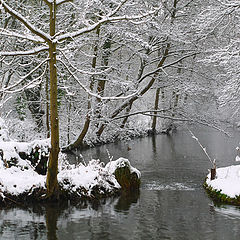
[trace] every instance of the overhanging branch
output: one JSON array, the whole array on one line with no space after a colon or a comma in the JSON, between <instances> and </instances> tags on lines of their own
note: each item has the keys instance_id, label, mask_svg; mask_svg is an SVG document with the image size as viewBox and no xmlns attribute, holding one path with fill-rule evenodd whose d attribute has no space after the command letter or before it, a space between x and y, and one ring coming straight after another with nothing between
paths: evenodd
<instances>
[{"instance_id":1,"label":"overhanging branch","mask_svg":"<svg viewBox=\"0 0 240 240\"><path fill-rule=\"evenodd\" d=\"M149 16L154 14L157 11L151 11L145 14L132 16L121 16L111 17L112 13L109 14L109 15L102 17L102 19L95 23L87 27L85 27L77 31L70 33L63 34L59 36L57 36L54 40L54 42L59 42L67 39L71 39L79 36L83 34L88 33L96 29L101 25L105 23L111 22L115 22L125 20L135 20L145 18Z\"/></svg>"}]
</instances>

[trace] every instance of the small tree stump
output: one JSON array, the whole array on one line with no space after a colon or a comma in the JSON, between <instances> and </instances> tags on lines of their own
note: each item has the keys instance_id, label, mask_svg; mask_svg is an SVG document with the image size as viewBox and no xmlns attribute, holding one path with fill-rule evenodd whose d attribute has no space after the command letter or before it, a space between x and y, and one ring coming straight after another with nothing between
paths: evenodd
<instances>
[{"instance_id":1,"label":"small tree stump","mask_svg":"<svg viewBox=\"0 0 240 240\"><path fill-rule=\"evenodd\" d=\"M211 167L211 180L214 180L216 177L216 166L215 163L212 169Z\"/></svg>"},{"instance_id":2,"label":"small tree stump","mask_svg":"<svg viewBox=\"0 0 240 240\"><path fill-rule=\"evenodd\" d=\"M140 185L140 180L138 177L137 173L134 172L132 173L131 174L130 167L126 162L124 167L119 167L115 170L114 174L117 180L121 187L123 192L134 192L139 191Z\"/></svg>"}]
</instances>

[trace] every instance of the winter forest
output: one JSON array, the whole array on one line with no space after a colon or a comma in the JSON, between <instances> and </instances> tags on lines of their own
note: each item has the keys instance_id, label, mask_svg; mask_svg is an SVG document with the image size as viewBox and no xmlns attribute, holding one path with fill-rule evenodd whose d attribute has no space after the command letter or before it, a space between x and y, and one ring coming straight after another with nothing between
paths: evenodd
<instances>
[{"instance_id":1,"label":"winter forest","mask_svg":"<svg viewBox=\"0 0 240 240\"><path fill-rule=\"evenodd\" d=\"M157 131L167 131L184 122L205 124L217 128L220 120L235 124L238 120L238 57L238 17L239 5L238 1L122 1L47 1L1 1L1 50L0 54L1 96L1 118L7 121L11 136L21 141L28 141L37 138L46 138L50 136L50 129L57 132L59 122L59 138L61 147L76 148L85 143L92 145L99 141L110 141L116 138L122 139L141 134L148 130Z\"/></svg>"},{"instance_id":2,"label":"winter forest","mask_svg":"<svg viewBox=\"0 0 240 240\"><path fill-rule=\"evenodd\" d=\"M45 142L50 138L48 143L50 148L46 183L47 187L47 197L57 199L60 184L65 184L64 172L57 181L59 165L63 166L59 159L64 158L61 152L70 152L117 141L127 142L134 138L150 135L164 134L168 135L179 128L185 129L189 126L199 126L213 129L224 135L226 126L238 127L240 122L239 103L239 31L240 5L239 0L94 0L7 0L0 0L0 143L18 142L15 144L30 143L37 140ZM10 159L4 159L4 148L0 145L0 165L8 168ZM128 161L123 160L138 177L139 171L132 167ZM99 171L100 167L95 161L89 168ZM12 197L0 189L0 198ZM15 149L21 145L14 145Z\"/></svg>"}]
</instances>

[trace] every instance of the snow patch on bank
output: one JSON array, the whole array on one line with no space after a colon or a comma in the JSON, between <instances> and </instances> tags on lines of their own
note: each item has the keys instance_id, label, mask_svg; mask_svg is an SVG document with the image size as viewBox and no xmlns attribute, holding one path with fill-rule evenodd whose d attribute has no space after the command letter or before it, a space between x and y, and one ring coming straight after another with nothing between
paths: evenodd
<instances>
[{"instance_id":1,"label":"snow patch on bank","mask_svg":"<svg viewBox=\"0 0 240 240\"><path fill-rule=\"evenodd\" d=\"M207 176L206 184L211 187L215 190L217 191L221 191L222 194L225 194L231 198L235 198L235 197L240 195L240 165L236 165L235 167L234 165L232 166L220 168L217 168L216 179L212 180L210 180L210 172Z\"/></svg>"},{"instance_id":2,"label":"snow patch on bank","mask_svg":"<svg viewBox=\"0 0 240 240\"><path fill-rule=\"evenodd\" d=\"M135 172L140 177L140 172L135 168L131 167L129 160L122 158L117 159L116 161L112 161L105 166L100 160L91 160L87 166L82 164L76 165L71 165L67 163L66 155L60 153L59 158L59 170L58 179L59 183L64 190L68 190L70 192L81 192L80 196L86 196L90 197L95 186L100 190L100 194L106 192L110 193L115 190L121 188L115 177L114 172L118 167L122 167L126 165L130 166L131 172ZM36 188L41 188L46 189L46 176L40 175L31 168L25 169L21 167L15 167L7 168L2 164L0 167L0 192L3 199L5 194L9 194L15 196L25 193L31 194L32 191ZM84 195L79 189L84 189Z\"/></svg>"},{"instance_id":3,"label":"snow patch on bank","mask_svg":"<svg viewBox=\"0 0 240 240\"><path fill-rule=\"evenodd\" d=\"M95 187L99 187L104 189L105 191L110 192L114 189L120 189L120 186L117 181L113 173L109 171L107 167L104 167L104 164L98 160L91 160L87 166L80 164L76 166L74 165L63 164L61 170L59 170L58 179L60 184L62 185L63 189L68 190L75 193L78 189L83 188L86 190L86 195L91 197L91 192Z\"/></svg>"},{"instance_id":4,"label":"snow patch on bank","mask_svg":"<svg viewBox=\"0 0 240 240\"><path fill-rule=\"evenodd\" d=\"M37 147L39 147L41 151L46 152L48 152L48 150L50 147L50 138L47 139L39 140L35 140L31 142L26 142L6 141L1 141L0 139L0 148L2 151L3 156L2 157L4 161L9 161L14 158L18 160L19 161L21 161L21 159L19 155L20 152L25 152L23 153L30 154L33 148L34 149ZM26 163L23 163L25 167Z\"/></svg>"},{"instance_id":5,"label":"snow patch on bank","mask_svg":"<svg viewBox=\"0 0 240 240\"><path fill-rule=\"evenodd\" d=\"M30 192L32 188L41 187L45 188L45 181L46 177L41 175L40 175L31 169L25 170L24 171L19 168L15 167L10 167L12 168L1 168L0 171L0 191L3 193L7 193L16 196L25 192Z\"/></svg>"}]
</instances>

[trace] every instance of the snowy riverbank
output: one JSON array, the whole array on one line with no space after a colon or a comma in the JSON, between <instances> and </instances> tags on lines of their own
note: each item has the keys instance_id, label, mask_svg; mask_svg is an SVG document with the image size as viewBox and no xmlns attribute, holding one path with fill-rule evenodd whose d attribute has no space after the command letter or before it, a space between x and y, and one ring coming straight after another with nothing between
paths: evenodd
<instances>
[{"instance_id":1,"label":"snowy riverbank","mask_svg":"<svg viewBox=\"0 0 240 240\"><path fill-rule=\"evenodd\" d=\"M78 164L80 165L71 165L67 163L66 155L60 154L59 169L58 179L61 193L64 198L71 199L93 199L115 195L121 191L121 187L115 176L115 170L126 166L129 167L131 173L135 173L140 179L140 172L136 169L132 167L127 159L122 158L109 162L106 166L98 160L91 160L88 165ZM33 168L25 169L21 167L15 166L8 168L4 167L4 165L0 165L0 203L12 201L13 202L33 201L37 201L44 197L46 190L46 176L38 174Z\"/></svg>"},{"instance_id":2,"label":"snowy riverbank","mask_svg":"<svg viewBox=\"0 0 240 240\"><path fill-rule=\"evenodd\" d=\"M208 175L206 180L205 185L204 185L211 197L215 200L219 202L229 203L231 204L240 205L240 165L230 166L221 168L217 168L216 179L212 180L210 180L210 172Z\"/></svg>"}]
</instances>

